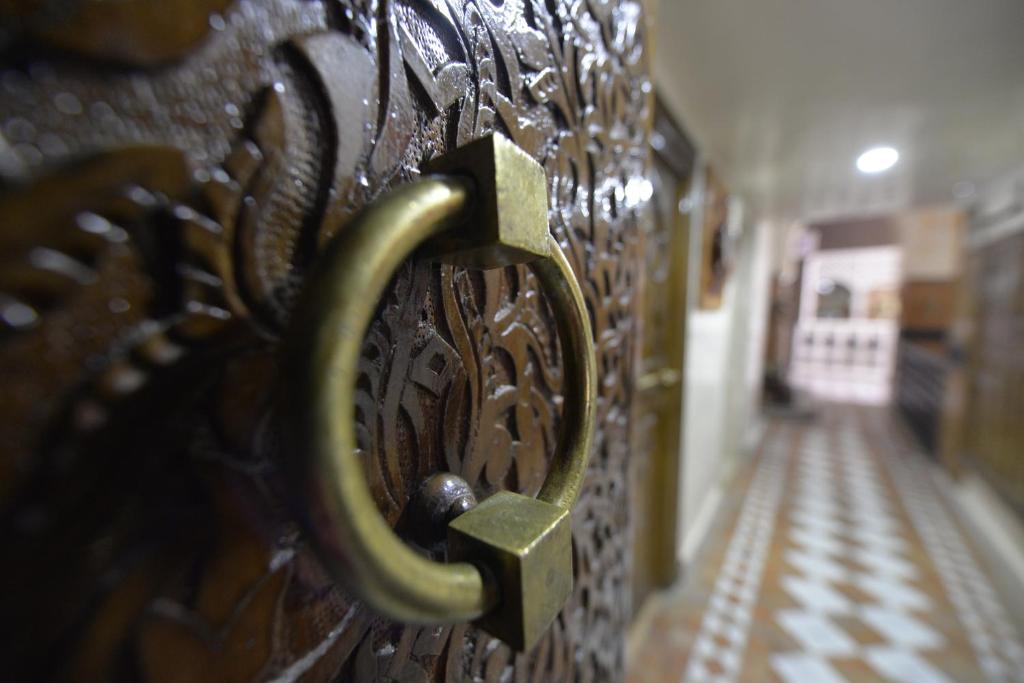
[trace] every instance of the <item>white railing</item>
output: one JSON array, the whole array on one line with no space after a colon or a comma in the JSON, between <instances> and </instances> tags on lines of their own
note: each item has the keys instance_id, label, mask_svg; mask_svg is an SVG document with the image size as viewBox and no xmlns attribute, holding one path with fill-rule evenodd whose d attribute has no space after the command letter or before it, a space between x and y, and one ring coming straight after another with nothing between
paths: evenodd
<instances>
[{"instance_id":1,"label":"white railing","mask_svg":"<svg viewBox=\"0 0 1024 683\"><path fill-rule=\"evenodd\" d=\"M824 400L871 404L884 404L890 401L899 327L894 319L816 319L812 318L799 321L795 327L789 380L792 386Z\"/></svg>"}]
</instances>

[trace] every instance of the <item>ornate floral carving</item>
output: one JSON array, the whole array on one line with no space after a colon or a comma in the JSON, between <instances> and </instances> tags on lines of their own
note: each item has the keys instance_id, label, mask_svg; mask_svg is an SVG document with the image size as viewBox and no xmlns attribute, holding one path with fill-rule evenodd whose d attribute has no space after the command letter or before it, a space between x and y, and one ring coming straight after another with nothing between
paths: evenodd
<instances>
[{"instance_id":1,"label":"ornate floral carving","mask_svg":"<svg viewBox=\"0 0 1024 683\"><path fill-rule=\"evenodd\" d=\"M177 61L146 72L80 70L44 46L32 65L6 64L1 72L0 213L27 227L0 235L0 258L40 270L26 254L40 247L84 261L91 282L68 281L71 265L37 289L0 277L0 313L10 329L0 344L0 365L16 378L14 395L0 399L6 415L2 522L14 560L0 570L0 579L22 590L4 609L4 621L38 625L1 646L18 671L83 678L162 677L172 670L214 679L605 680L622 677L622 633L628 611L627 454L641 207L631 200L627 185L645 174L648 93L639 2L504 0L239 2L209 24L215 29ZM278 348L294 298L320 247L368 202L394 185L414 179L423 161L497 128L543 163L550 182L551 227L580 278L592 316L601 382L592 466L574 518L575 594L536 652L520 656L471 627L414 627L391 623L372 614L328 577L302 538L277 464L289 455L277 424ZM528 268L478 272L413 259L396 276L365 341L357 401L358 436L375 499L401 534L407 499L427 475L447 469L465 478L481 496L500 488L536 493L545 475L560 417L561 363L551 315ZM51 194L61 197L61 212L30 209Z\"/></svg>"}]
</instances>

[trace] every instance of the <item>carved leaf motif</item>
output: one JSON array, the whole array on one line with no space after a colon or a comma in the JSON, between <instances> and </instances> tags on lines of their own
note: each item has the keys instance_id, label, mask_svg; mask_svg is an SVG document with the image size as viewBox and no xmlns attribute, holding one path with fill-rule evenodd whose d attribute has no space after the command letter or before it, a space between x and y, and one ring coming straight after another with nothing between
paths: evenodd
<instances>
[{"instance_id":1,"label":"carved leaf motif","mask_svg":"<svg viewBox=\"0 0 1024 683\"><path fill-rule=\"evenodd\" d=\"M4 623L33 623L32 636L0 645L15 675L56 676L89 670L107 678L125 670L154 679L193 665L195 677L279 680L611 680L621 678L628 591L627 467L639 230L644 207L630 204L625 184L645 174L648 93L639 2L519 0L240 2L208 19L209 31L148 71L75 69L41 42L36 65L0 65L1 170L0 215L12 215L19 195L41 205L47 193L71 202L59 219L34 208L20 224L47 228L0 234L0 255L60 276L46 296L0 276L0 315L11 329L0 342L0 363L22 382L0 407L11 417L4 463L3 526L13 561L0 568L0 580L22 589L1 609ZM592 464L574 518L575 594L537 650L521 656L470 626L426 627L393 624L373 614L327 574L302 536L299 511L280 469L289 453L278 422L281 375L277 352L294 299L320 250L360 209L394 185L414 180L423 161L497 128L543 163L549 179L550 225L580 280L592 319L600 380ZM365 338L357 388L357 438L375 501L400 533L408 498L426 476L445 469L464 476L481 496L499 489L539 491L554 448L561 412L562 367L553 318L528 267L479 272L412 259L397 272ZM15 330L10 324L15 303L29 307L37 319ZM152 164L124 165L140 144L150 150ZM82 158L94 158L100 183L86 184L91 168ZM33 249L51 249L49 260L24 260Z\"/></svg>"}]
</instances>

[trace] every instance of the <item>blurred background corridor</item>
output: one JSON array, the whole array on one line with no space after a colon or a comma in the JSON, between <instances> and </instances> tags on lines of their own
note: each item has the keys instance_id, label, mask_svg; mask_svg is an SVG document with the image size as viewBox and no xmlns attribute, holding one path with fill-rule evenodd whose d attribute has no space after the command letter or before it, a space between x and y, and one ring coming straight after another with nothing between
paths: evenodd
<instances>
[{"instance_id":1,"label":"blurred background corridor","mask_svg":"<svg viewBox=\"0 0 1024 683\"><path fill-rule=\"evenodd\" d=\"M1024 681L1024 292L1024 5L1018 2L724 2L662 2L654 9L657 24L654 73L659 107L654 123L656 230L680 229L689 236L687 303L680 394L684 409L678 445L653 410L644 426L669 463L650 462L636 482L650 481L642 500L650 500L666 473L679 478L678 492L668 490L639 524L635 608L640 611L630 635L630 681ZM650 533L675 534L672 561L643 545ZM676 510L674 531L666 531L660 505ZM688 143L693 167L677 162Z\"/></svg>"},{"instance_id":2,"label":"blurred background corridor","mask_svg":"<svg viewBox=\"0 0 1024 683\"><path fill-rule=\"evenodd\" d=\"M634 629L630 681L763 681L896 681L910 683L1019 680L1024 669L1024 647L1017 631L1019 598L1002 598L975 543L950 510L927 459L911 436L883 410L835 404L824 406L813 421L771 419L755 465L746 466L726 488L711 530L682 585L649 601L642 621Z\"/></svg>"}]
</instances>

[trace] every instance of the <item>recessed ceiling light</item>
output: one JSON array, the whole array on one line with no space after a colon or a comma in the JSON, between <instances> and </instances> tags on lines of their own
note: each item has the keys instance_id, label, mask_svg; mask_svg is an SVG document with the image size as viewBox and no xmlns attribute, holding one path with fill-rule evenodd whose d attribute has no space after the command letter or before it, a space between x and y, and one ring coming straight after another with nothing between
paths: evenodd
<instances>
[{"instance_id":1,"label":"recessed ceiling light","mask_svg":"<svg viewBox=\"0 0 1024 683\"><path fill-rule=\"evenodd\" d=\"M899 154L897 150L891 147L882 146L869 149L862 153L858 158L856 163L858 170L863 173L870 174L880 173L889 169L896 164L899 158Z\"/></svg>"}]
</instances>

